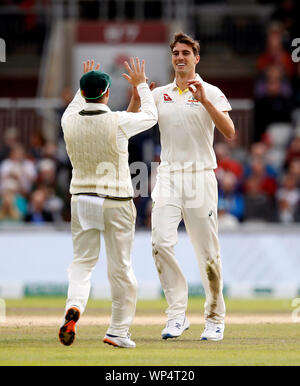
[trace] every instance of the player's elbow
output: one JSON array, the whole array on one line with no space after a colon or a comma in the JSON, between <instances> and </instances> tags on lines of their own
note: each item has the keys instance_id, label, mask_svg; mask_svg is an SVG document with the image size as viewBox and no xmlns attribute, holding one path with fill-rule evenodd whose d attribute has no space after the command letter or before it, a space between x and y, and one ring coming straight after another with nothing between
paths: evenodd
<instances>
[{"instance_id":1,"label":"player's elbow","mask_svg":"<svg viewBox=\"0 0 300 386\"><path fill-rule=\"evenodd\" d=\"M235 130L234 128L230 130L229 130L226 136L227 139L229 140L233 140L235 137Z\"/></svg>"},{"instance_id":2,"label":"player's elbow","mask_svg":"<svg viewBox=\"0 0 300 386\"><path fill-rule=\"evenodd\" d=\"M232 123L228 125L223 132L224 136L229 140L233 140L235 136L235 128L233 122L230 122Z\"/></svg>"}]
</instances>

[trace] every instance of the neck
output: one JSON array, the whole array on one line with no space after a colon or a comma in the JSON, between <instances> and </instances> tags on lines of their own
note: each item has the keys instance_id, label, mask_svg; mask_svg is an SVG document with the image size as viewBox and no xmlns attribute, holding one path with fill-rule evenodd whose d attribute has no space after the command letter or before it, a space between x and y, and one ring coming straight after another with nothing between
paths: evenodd
<instances>
[{"instance_id":1,"label":"neck","mask_svg":"<svg viewBox=\"0 0 300 386\"><path fill-rule=\"evenodd\" d=\"M194 70L193 72L187 73L177 73L175 74L176 82L177 86L182 90L184 90L188 87L188 83L186 83L190 80L195 79L196 75Z\"/></svg>"}]
</instances>

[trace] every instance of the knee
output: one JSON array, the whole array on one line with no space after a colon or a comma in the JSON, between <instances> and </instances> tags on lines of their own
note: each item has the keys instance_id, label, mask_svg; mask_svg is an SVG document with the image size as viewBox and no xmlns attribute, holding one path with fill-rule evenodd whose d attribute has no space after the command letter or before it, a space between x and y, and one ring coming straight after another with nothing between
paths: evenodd
<instances>
[{"instance_id":1,"label":"knee","mask_svg":"<svg viewBox=\"0 0 300 386\"><path fill-rule=\"evenodd\" d=\"M158 235L160 236L153 237L152 240L152 253L153 257L157 257L156 256L161 254L165 250L174 246L173 243L162 235Z\"/></svg>"},{"instance_id":2,"label":"knee","mask_svg":"<svg viewBox=\"0 0 300 386\"><path fill-rule=\"evenodd\" d=\"M125 266L123 267L119 267L119 269L115 270L108 270L108 278L111 284L113 284L115 287L126 288L133 292L137 292L137 281L133 271L132 267L130 268Z\"/></svg>"}]
</instances>

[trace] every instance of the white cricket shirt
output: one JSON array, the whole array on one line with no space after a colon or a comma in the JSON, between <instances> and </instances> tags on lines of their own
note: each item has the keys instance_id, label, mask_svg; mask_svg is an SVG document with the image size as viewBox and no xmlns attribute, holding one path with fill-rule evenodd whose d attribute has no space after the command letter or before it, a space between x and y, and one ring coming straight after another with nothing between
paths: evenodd
<instances>
[{"instance_id":1,"label":"white cricket shirt","mask_svg":"<svg viewBox=\"0 0 300 386\"><path fill-rule=\"evenodd\" d=\"M161 163L159 168L160 172L166 166L174 170L184 169L188 163L198 164L208 171L217 167L216 159L213 147L214 131L215 125L209 114L201 103L193 99L192 93L187 89L182 91L177 87L175 78L174 82L162 87L155 88L152 92L158 112L158 122L160 131L161 147ZM231 107L227 99L221 90L217 87L205 82L197 73L196 78L203 84L207 97L214 106L221 111L230 111Z\"/></svg>"}]
</instances>

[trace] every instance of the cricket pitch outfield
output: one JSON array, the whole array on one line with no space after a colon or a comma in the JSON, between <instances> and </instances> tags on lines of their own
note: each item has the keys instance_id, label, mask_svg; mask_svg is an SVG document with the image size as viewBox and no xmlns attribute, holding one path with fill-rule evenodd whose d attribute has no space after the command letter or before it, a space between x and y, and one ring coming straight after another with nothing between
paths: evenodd
<instances>
[{"instance_id":1,"label":"cricket pitch outfield","mask_svg":"<svg viewBox=\"0 0 300 386\"><path fill-rule=\"evenodd\" d=\"M65 298L26 298L18 300L6 300L6 320L0 324L0 366L167 366L300 366L300 325L292 320L291 300L258 299L254 300L226 300L227 312L224 340L219 342L199 341L204 326L203 311L204 298L190 298L187 315L191 324L190 329L177 339L162 340L160 334L166 320L164 312L166 304L164 299L153 301L138 301L135 320L131 329L132 337L138 347L134 349L120 349L105 345L102 340L109 322L111 305L110 301L90 300L86 311L78 322L75 343L69 347L62 346L58 339L58 328L62 320Z\"/></svg>"}]
</instances>

